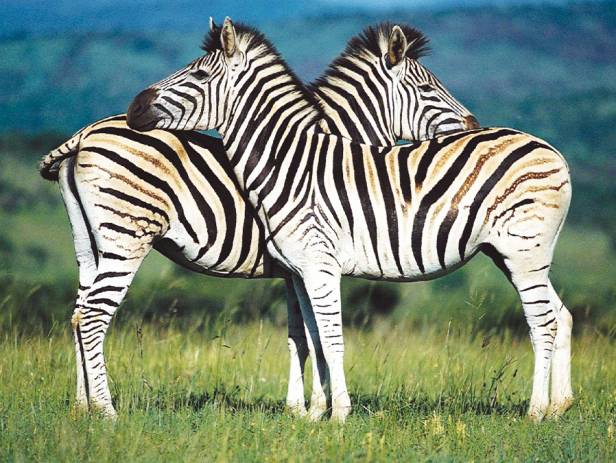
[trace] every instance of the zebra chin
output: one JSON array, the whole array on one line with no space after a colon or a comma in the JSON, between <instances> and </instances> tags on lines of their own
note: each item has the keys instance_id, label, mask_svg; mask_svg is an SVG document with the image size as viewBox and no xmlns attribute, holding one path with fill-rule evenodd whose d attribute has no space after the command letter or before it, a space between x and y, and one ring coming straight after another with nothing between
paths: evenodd
<instances>
[{"instance_id":1,"label":"zebra chin","mask_svg":"<svg viewBox=\"0 0 616 463\"><path fill-rule=\"evenodd\" d=\"M132 129L141 132L145 132L150 131L163 126L163 118L137 118L137 119L127 116L127 125Z\"/></svg>"},{"instance_id":2,"label":"zebra chin","mask_svg":"<svg viewBox=\"0 0 616 463\"><path fill-rule=\"evenodd\" d=\"M444 136L469 130L477 129L481 127L477 119L471 114L465 116L460 120L452 118L445 119L437 125L432 135L434 137Z\"/></svg>"},{"instance_id":3,"label":"zebra chin","mask_svg":"<svg viewBox=\"0 0 616 463\"><path fill-rule=\"evenodd\" d=\"M433 138L445 136L454 134L462 132L468 129L462 127L458 127L456 128L439 130L435 131L432 137Z\"/></svg>"}]
</instances>

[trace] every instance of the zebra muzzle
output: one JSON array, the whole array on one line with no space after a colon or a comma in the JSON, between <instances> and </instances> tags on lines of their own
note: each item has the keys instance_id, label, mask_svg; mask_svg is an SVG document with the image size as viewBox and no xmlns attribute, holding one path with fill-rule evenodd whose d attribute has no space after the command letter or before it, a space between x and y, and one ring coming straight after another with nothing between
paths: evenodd
<instances>
[{"instance_id":1,"label":"zebra muzzle","mask_svg":"<svg viewBox=\"0 0 616 463\"><path fill-rule=\"evenodd\" d=\"M130 104L127 114L127 123L129 127L135 130L142 131L152 130L160 119L155 113L153 109L153 102L155 102L158 96L158 91L154 89L148 88L137 95Z\"/></svg>"}]
</instances>

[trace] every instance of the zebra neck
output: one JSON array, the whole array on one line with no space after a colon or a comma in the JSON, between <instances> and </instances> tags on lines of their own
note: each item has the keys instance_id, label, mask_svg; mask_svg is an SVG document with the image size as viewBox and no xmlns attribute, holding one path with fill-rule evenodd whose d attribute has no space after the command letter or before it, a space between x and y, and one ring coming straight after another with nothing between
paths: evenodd
<instances>
[{"instance_id":1,"label":"zebra neck","mask_svg":"<svg viewBox=\"0 0 616 463\"><path fill-rule=\"evenodd\" d=\"M361 95L345 93L337 87L329 87L323 86L315 91L315 96L319 102L324 113L323 121L326 125L325 132L343 137L358 143L370 144L380 146L390 146L395 145L396 139L390 124L390 115L386 109L388 105L380 100L371 99L362 100Z\"/></svg>"},{"instance_id":2,"label":"zebra neck","mask_svg":"<svg viewBox=\"0 0 616 463\"><path fill-rule=\"evenodd\" d=\"M313 132L316 124L322 117L322 113L305 96L305 92L291 79L272 79L268 76L261 84L261 90L256 96L248 88L234 104L234 109L228 119L228 123L220 130L226 152L240 186L249 197L252 192L259 193L266 182L277 172L285 157L293 155L294 141L306 133ZM258 81L255 87L260 87Z\"/></svg>"}]
</instances>

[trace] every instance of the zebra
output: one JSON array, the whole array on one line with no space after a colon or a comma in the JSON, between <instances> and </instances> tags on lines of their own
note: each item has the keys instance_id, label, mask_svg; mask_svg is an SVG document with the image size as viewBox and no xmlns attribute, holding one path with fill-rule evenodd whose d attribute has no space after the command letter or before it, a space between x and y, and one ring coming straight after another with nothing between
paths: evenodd
<instances>
[{"instance_id":1,"label":"zebra","mask_svg":"<svg viewBox=\"0 0 616 463\"><path fill-rule=\"evenodd\" d=\"M125 115L118 115L91 124L42 159L40 171L44 178L59 181L72 226L79 269L79 288L72 322L77 360L77 408L96 408L112 418L116 415L108 386L103 351L104 339L109 322L122 301L135 273L152 247L181 265L195 271L213 275L253 278L288 277L288 273L269 257L263 244L264 233L239 189L220 140L195 132L154 131L144 135L128 128ZM324 117L319 123L319 130L342 134L361 142L394 144L402 133L398 127L403 121L406 126L404 136L416 138L477 126L476 120L417 59L425 53L427 38L411 27L383 23L369 28L351 40L340 57L334 61L323 78L312 86L312 92L324 109ZM305 415L303 369L309 351L316 368L313 381L310 416L316 419L326 411L325 391L326 371L319 344L315 347L306 335L300 310L290 282L289 301L289 347L291 358L287 404L292 412ZM373 53L382 54L380 48L400 40L402 34L408 41L407 56L413 59L413 73L398 84L407 98L392 108L388 99L363 96L348 90L345 86L370 83L375 92L379 85L393 87L387 74L371 64ZM210 39L220 33L220 28L210 21Z\"/></svg>"},{"instance_id":2,"label":"zebra","mask_svg":"<svg viewBox=\"0 0 616 463\"><path fill-rule=\"evenodd\" d=\"M546 414L557 417L571 405L570 368L570 338L572 319L548 278L554 246L567 214L571 196L569 167L561 154L543 140L509 128L488 128L435 137L431 140L387 148L358 144L337 136L315 132L309 128L322 117L321 110L262 33L226 18L219 37L212 38L204 56L137 95L128 109L127 124L138 131L162 127L184 130L218 129L239 184L264 226L269 254L292 272L297 293L308 302L300 306L311 336L321 343L330 376L333 420L344 422L352 407L345 380L340 291L340 275L395 281L414 281L435 278L462 265L478 252L486 253L505 274L519 293L530 332L535 358L532 392L528 412L529 419L540 422ZM404 58L404 38L380 59L386 71L400 77L410 65ZM197 71L203 78L195 92L188 86ZM550 403L550 368L552 375Z\"/></svg>"}]
</instances>

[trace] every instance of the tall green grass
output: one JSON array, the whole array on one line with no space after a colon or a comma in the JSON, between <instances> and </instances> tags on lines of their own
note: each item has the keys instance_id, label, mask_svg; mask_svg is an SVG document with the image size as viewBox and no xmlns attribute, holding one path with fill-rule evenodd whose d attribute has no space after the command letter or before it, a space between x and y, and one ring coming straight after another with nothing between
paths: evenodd
<instances>
[{"instance_id":1,"label":"tall green grass","mask_svg":"<svg viewBox=\"0 0 616 463\"><path fill-rule=\"evenodd\" d=\"M284 410L287 370L285 331L265 323L238 326L221 320L207 329L181 330L171 324L165 327L139 323L113 327L106 347L112 392L120 418L114 425L92 416L78 415L71 410L74 391L74 362L71 337L65 327L53 327L46 336L27 336L5 332L0 339L0 461L288 461L472 461L615 461L616 372L614 339L590 331L574 338L573 374L577 403L561 421L533 425L524 418L530 392L532 354L529 342L506 333L502 337L473 336L466 327L455 323L416 330L386 322L377 322L371 330L347 330L346 370L354 411L344 427L327 422L311 423L288 416Z\"/></svg>"}]
</instances>

